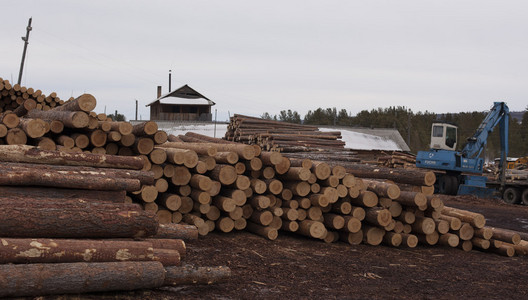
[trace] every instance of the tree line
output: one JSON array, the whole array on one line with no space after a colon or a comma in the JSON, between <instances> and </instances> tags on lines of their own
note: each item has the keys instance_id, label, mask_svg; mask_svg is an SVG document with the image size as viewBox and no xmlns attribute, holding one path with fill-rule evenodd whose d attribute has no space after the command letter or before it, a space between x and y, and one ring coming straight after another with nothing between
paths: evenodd
<instances>
[{"instance_id":1,"label":"tree line","mask_svg":"<svg viewBox=\"0 0 528 300\"><path fill-rule=\"evenodd\" d=\"M319 108L309 112L302 119L298 111L284 110L277 115L272 115L266 112L260 118L300 124L377 128L393 128L397 129L413 153L429 149L431 126L434 121L443 121L456 124L458 128L458 142L457 147L459 151L464 147L466 139L473 135L488 112L468 112L439 114L431 112L414 112L410 109L403 106L393 106L386 108L380 108L369 110L364 110L354 115L345 109L327 108ZM515 157L528 156L528 106L521 119L509 118L509 157ZM500 147L499 130L497 126L490 136L485 151L485 156L491 159L500 156Z\"/></svg>"}]
</instances>

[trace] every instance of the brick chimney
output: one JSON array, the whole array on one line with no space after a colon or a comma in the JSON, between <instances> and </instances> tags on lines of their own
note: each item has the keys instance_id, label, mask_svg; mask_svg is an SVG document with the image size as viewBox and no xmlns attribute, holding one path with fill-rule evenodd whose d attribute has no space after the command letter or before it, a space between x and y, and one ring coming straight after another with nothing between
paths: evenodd
<instances>
[{"instance_id":1,"label":"brick chimney","mask_svg":"<svg viewBox=\"0 0 528 300\"><path fill-rule=\"evenodd\" d=\"M162 93L162 86L157 86L157 99L159 99L161 97Z\"/></svg>"}]
</instances>

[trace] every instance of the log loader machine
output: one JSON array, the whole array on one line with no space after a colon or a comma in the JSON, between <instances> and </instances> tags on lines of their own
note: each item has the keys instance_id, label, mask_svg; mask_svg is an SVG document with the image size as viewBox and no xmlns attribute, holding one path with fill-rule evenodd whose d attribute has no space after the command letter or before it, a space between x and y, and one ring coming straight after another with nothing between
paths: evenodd
<instances>
[{"instance_id":1,"label":"log loader machine","mask_svg":"<svg viewBox=\"0 0 528 300\"><path fill-rule=\"evenodd\" d=\"M461 151L455 150L457 145L457 126L446 123L432 123L430 151L419 151L416 157L416 167L434 170L437 177L436 191L443 194L458 195L470 194L482 197L489 197L498 191L506 203L517 203L521 201L528 206L528 181L514 181L506 180L505 173L507 163L508 147L508 135L509 109L505 102L494 102L493 106L473 135L467 139L467 142ZM497 180L488 181L487 177L483 175L484 160L480 156L485 148L489 135L498 124L500 133L501 154L498 163L499 176Z\"/></svg>"}]
</instances>

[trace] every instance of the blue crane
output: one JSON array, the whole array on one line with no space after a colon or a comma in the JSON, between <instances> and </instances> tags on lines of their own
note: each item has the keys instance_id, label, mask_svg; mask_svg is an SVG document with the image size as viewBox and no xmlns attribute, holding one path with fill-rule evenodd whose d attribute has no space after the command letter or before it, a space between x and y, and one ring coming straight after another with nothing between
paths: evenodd
<instances>
[{"instance_id":1,"label":"blue crane","mask_svg":"<svg viewBox=\"0 0 528 300\"><path fill-rule=\"evenodd\" d=\"M504 175L508 150L508 119L509 107L503 102L494 102L493 106L473 135L467 139L467 143L461 151L456 151L457 139L457 127L451 124L443 123L432 123L431 146L429 151L419 151L416 158L416 166L420 168L434 169L437 176L437 187L439 192L445 194L461 194L488 195L493 191L486 187L486 177L482 176L484 161L480 156L486 145L489 135L497 125L499 125L501 149L501 155L499 163L499 169L501 172L499 178L502 183L501 189L504 189Z\"/></svg>"}]
</instances>

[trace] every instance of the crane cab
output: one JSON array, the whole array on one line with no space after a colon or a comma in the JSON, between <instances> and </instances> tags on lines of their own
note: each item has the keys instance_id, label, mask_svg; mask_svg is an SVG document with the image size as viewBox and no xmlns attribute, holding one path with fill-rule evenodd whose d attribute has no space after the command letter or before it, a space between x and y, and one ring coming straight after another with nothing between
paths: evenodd
<instances>
[{"instance_id":1,"label":"crane cab","mask_svg":"<svg viewBox=\"0 0 528 300\"><path fill-rule=\"evenodd\" d=\"M440 150L450 150L455 151L457 144L457 131L458 127L454 125L446 123L433 123L431 133L431 141L430 148Z\"/></svg>"}]
</instances>

